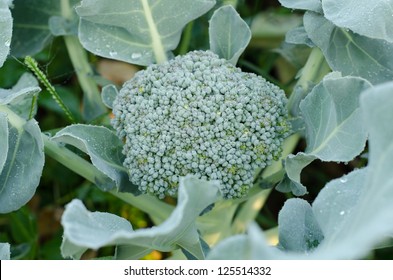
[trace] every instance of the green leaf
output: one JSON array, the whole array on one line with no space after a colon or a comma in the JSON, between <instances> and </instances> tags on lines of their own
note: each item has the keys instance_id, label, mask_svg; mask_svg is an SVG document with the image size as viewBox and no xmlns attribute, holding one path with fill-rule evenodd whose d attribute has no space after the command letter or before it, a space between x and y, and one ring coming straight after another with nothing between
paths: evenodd
<instances>
[{"instance_id":1,"label":"green leaf","mask_svg":"<svg viewBox=\"0 0 393 280\"><path fill-rule=\"evenodd\" d=\"M48 44L52 41L53 37L49 28L49 19L53 16L62 16L63 4L74 5L81 0L64 0L60 1L44 0L31 0L27 1L23 0L14 0L13 3L12 15L14 19L14 27L11 46L11 54L18 57L23 57L29 55L33 55L39 52Z\"/></svg>"},{"instance_id":2,"label":"green leaf","mask_svg":"<svg viewBox=\"0 0 393 280\"><path fill-rule=\"evenodd\" d=\"M376 84L393 80L393 74L393 44L384 40L372 39L355 33L346 29L337 27L321 15L311 12L307 12L304 17L304 25L309 37L322 51L329 65L334 71L338 71L345 75L360 76L370 81L371 83Z\"/></svg>"},{"instance_id":3,"label":"green leaf","mask_svg":"<svg viewBox=\"0 0 393 280\"><path fill-rule=\"evenodd\" d=\"M301 252L309 252L315 249L320 244L324 237L319 224L314 215L313 210L308 202L299 198L295 198L286 201L283 207L279 213L278 221L279 225L279 246L288 251Z\"/></svg>"},{"instance_id":4,"label":"green leaf","mask_svg":"<svg viewBox=\"0 0 393 280\"><path fill-rule=\"evenodd\" d=\"M103 103L109 108L112 109L112 105L114 100L115 100L118 93L116 86L115 86L111 84L104 86L102 89L101 95Z\"/></svg>"},{"instance_id":5,"label":"green leaf","mask_svg":"<svg viewBox=\"0 0 393 280\"><path fill-rule=\"evenodd\" d=\"M0 106L0 110L7 114L1 113L0 116L3 120L1 121L4 125L4 117L8 119L8 149L7 158L3 167L0 173L0 213L7 213L18 209L29 201L34 194L39 183L44 163L43 143L38 123L33 119L26 122L10 110L3 106Z\"/></svg>"},{"instance_id":6,"label":"green leaf","mask_svg":"<svg viewBox=\"0 0 393 280\"><path fill-rule=\"evenodd\" d=\"M306 125L306 134L307 146L306 153L314 155L320 159L326 161L349 161L359 154L364 149L366 138L366 130L363 124L359 101L360 94L365 90L371 87L371 84L366 80L356 77L336 77L332 74L324 78L324 80L315 87L300 104L300 108Z\"/></svg>"},{"instance_id":7,"label":"green leaf","mask_svg":"<svg viewBox=\"0 0 393 280\"><path fill-rule=\"evenodd\" d=\"M0 243L0 260L10 260L10 244L8 243Z\"/></svg>"},{"instance_id":8,"label":"green leaf","mask_svg":"<svg viewBox=\"0 0 393 280\"><path fill-rule=\"evenodd\" d=\"M220 8L215 11L209 23L209 34L210 50L219 55L219 57L224 58L235 66L240 56L246 48L251 38L251 31L247 24L243 20L237 12L231 5L227 5Z\"/></svg>"},{"instance_id":9,"label":"green leaf","mask_svg":"<svg viewBox=\"0 0 393 280\"><path fill-rule=\"evenodd\" d=\"M84 0L78 8L77 6L77 12L81 19L79 27L79 38L83 46L92 53L105 57L119 60L140 65L148 65L154 62L160 63L167 60L167 52L175 49L179 42L182 30L187 23L195 19L208 11L215 4L215 0L185 0L181 1L165 0L156 1L140 0L119 0L115 1L97 0Z\"/></svg>"},{"instance_id":10,"label":"green leaf","mask_svg":"<svg viewBox=\"0 0 393 280\"><path fill-rule=\"evenodd\" d=\"M4 62L9 54L12 34L13 21L7 0L0 0L0 67L2 67Z\"/></svg>"},{"instance_id":11,"label":"green leaf","mask_svg":"<svg viewBox=\"0 0 393 280\"><path fill-rule=\"evenodd\" d=\"M300 174L303 168L317 158L324 161L346 162L351 160L362 152L365 146L367 136L367 132L363 123L359 102L360 94L372 85L362 78L352 77L341 77L336 72L323 79L307 96L300 104L300 108L306 127L306 135L307 147L305 153L300 152L296 155L290 155L286 158L284 163L287 175L291 182L285 181L277 187L280 189L288 192L288 182L292 191L295 190L294 194L298 195L305 190L300 181Z\"/></svg>"},{"instance_id":12,"label":"green leaf","mask_svg":"<svg viewBox=\"0 0 393 280\"><path fill-rule=\"evenodd\" d=\"M393 0L380 0L376 1L362 0L348 0L344 1L338 0L324 0L322 3L324 15L325 17L336 25L343 28L348 28L354 32L367 37L386 40L386 41L393 42L393 31L391 27L393 26L393 17L392 12Z\"/></svg>"},{"instance_id":13,"label":"green leaf","mask_svg":"<svg viewBox=\"0 0 393 280\"><path fill-rule=\"evenodd\" d=\"M316 219L318 220L325 237L325 238L319 250L323 250L323 247L331 246L341 238L343 233L348 230L347 225L350 220L356 215L354 212L360 196L364 189L368 168L365 168L353 171L347 175L335 180L333 180L326 185L317 196L312 205Z\"/></svg>"},{"instance_id":14,"label":"green leaf","mask_svg":"<svg viewBox=\"0 0 393 280\"><path fill-rule=\"evenodd\" d=\"M2 170L5 164L7 158L8 148L8 137L9 139L8 126L7 115L1 112L0 113L0 143L2 143L2 147L0 150L0 171Z\"/></svg>"},{"instance_id":15,"label":"green leaf","mask_svg":"<svg viewBox=\"0 0 393 280\"><path fill-rule=\"evenodd\" d=\"M32 106L32 101L33 97L37 95L41 90L38 85L38 81L34 77L34 76L28 73L24 73L18 81L16 85L10 89L6 90L4 89L0 89L0 104L7 105L16 113L20 116L27 120L30 118ZM34 106L33 110L35 115L36 110L36 106Z\"/></svg>"},{"instance_id":16,"label":"green leaf","mask_svg":"<svg viewBox=\"0 0 393 280\"><path fill-rule=\"evenodd\" d=\"M286 33L285 40L287 43L294 44L301 44L305 45L309 47L313 47L315 46L313 42L310 39L303 25L302 27L297 27L290 30Z\"/></svg>"},{"instance_id":17,"label":"green leaf","mask_svg":"<svg viewBox=\"0 0 393 280\"><path fill-rule=\"evenodd\" d=\"M122 144L118 137L113 132L107 128L99 126L76 124L65 128L56 133L56 135L51 138L54 141L71 145L88 154L93 165L112 180L119 189L121 191L127 191L135 193L138 193L137 188L129 180L127 171L123 166L124 157L122 153ZM103 190L107 191L114 187L114 185L108 185L99 185Z\"/></svg>"},{"instance_id":18,"label":"green leaf","mask_svg":"<svg viewBox=\"0 0 393 280\"><path fill-rule=\"evenodd\" d=\"M146 229L134 230L125 219L107 213L89 212L79 200L74 200L67 206L62 218L62 224L64 228L64 240L62 246L62 253L64 257L75 257L80 256L81 252L87 248L97 249L104 246L112 245L131 246L134 250L127 253L123 250L121 254L116 257L126 259L130 257L141 256L140 252L147 252L152 249L167 252L180 248L184 248L199 260L204 258L203 250L200 241L195 222L202 210L220 198L219 185L217 181L209 182L197 179L192 176L181 177L180 181L178 202L177 206L168 219L158 226Z\"/></svg>"},{"instance_id":19,"label":"green leaf","mask_svg":"<svg viewBox=\"0 0 393 280\"><path fill-rule=\"evenodd\" d=\"M320 12L322 9L320 0L279 0L282 6L292 9L309 10L311 11Z\"/></svg>"},{"instance_id":20,"label":"green leaf","mask_svg":"<svg viewBox=\"0 0 393 280\"><path fill-rule=\"evenodd\" d=\"M49 23L48 21L50 31L54 36L75 35L77 36L78 32L78 23L79 25L78 17L74 17L72 20L59 16L53 16L49 18Z\"/></svg>"}]
</instances>

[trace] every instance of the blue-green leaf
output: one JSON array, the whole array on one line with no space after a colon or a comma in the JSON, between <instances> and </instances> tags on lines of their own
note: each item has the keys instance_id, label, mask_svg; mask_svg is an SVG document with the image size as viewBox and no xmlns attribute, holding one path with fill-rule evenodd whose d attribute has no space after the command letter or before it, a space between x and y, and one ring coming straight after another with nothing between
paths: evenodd
<instances>
[{"instance_id":1,"label":"blue-green leaf","mask_svg":"<svg viewBox=\"0 0 393 280\"><path fill-rule=\"evenodd\" d=\"M0 113L0 143L2 143L0 151L0 171L2 170L5 164L7 158L8 148L8 140L9 136L8 129L8 124L7 115L1 112Z\"/></svg>"},{"instance_id":2,"label":"blue-green leaf","mask_svg":"<svg viewBox=\"0 0 393 280\"><path fill-rule=\"evenodd\" d=\"M3 120L0 122L4 125L4 117L8 122L8 148L7 157L0 174L0 213L7 213L18 209L29 201L34 194L39 183L44 163L43 143L39 126L37 122L33 119L26 122L5 106L0 105L0 116Z\"/></svg>"},{"instance_id":3,"label":"blue-green leaf","mask_svg":"<svg viewBox=\"0 0 393 280\"><path fill-rule=\"evenodd\" d=\"M64 228L64 239L62 247L62 253L64 257L77 257L87 248L97 249L104 246L111 245L131 246L135 250L128 252L123 252L116 257L124 259L141 256L141 252L145 253L151 250L170 251L180 248L183 248L199 259L205 258L200 241L195 222L201 211L221 197L219 190L219 185L217 181L209 182L197 179L192 176L181 177L179 189L178 205L167 220L158 226L146 229L134 230L128 222L122 218L107 213L89 212L79 200L74 200L68 205L62 218L62 224Z\"/></svg>"},{"instance_id":4,"label":"blue-green leaf","mask_svg":"<svg viewBox=\"0 0 393 280\"><path fill-rule=\"evenodd\" d=\"M10 89L0 89L0 104L7 105L16 113L20 116L27 120L31 115L34 116L36 111L36 107L34 106L32 114L31 113L32 100L34 96L38 94L41 90L39 86L38 87L38 82L32 74L26 73L21 76L16 85Z\"/></svg>"},{"instance_id":5,"label":"blue-green leaf","mask_svg":"<svg viewBox=\"0 0 393 280\"><path fill-rule=\"evenodd\" d=\"M9 11L8 1L4 0L0 0L0 67L2 67L4 62L8 55L10 50L11 41L12 33L13 21L10 10Z\"/></svg>"},{"instance_id":6,"label":"blue-green leaf","mask_svg":"<svg viewBox=\"0 0 393 280\"><path fill-rule=\"evenodd\" d=\"M122 144L118 137L110 130L108 128L99 126L76 124L67 127L59 131L51 139L57 142L60 142L71 145L81 150L89 155L94 166L116 183L112 185L98 185L106 191L116 186L118 187L120 191L127 191L135 193L138 193L137 188L129 180L127 171L123 166L124 156L122 153Z\"/></svg>"},{"instance_id":7,"label":"blue-green leaf","mask_svg":"<svg viewBox=\"0 0 393 280\"><path fill-rule=\"evenodd\" d=\"M0 243L0 260L9 260L10 258L10 244L8 243Z\"/></svg>"},{"instance_id":8,"label":"blue-green leaf","mask_svg":"<svg viewBox=\"0 0 393 280\"><path fill-rule=\"evenodd\" d=\"M278 224L279 222L279 246L285 250L296 252L308 252L313 250L320 244L324 237L319 224L314 215L313 210L308 202L299 198L295 198L286 201L283 207L279 213Z\"/></svg>"},{"instance_id":9,"label":"blue-green leaf","mask_svg":"<svg viewBox=\"0 0 393 280\"><path fill-rule=\"evenodd\" d=\"M359 76L364 78L375 84L393 80L393 48L393 44L384 40L372 39L355 33L347 29L337 27L320 14L307 12L304 17L304 26L310 38L322 51L329 65L334 71L338 71L345 75Z\"/></svg>"},{"instance_id":10,"label":"blue-green leaf","mask_svg":"<svg viewBox=\"0 0 393 280\"><path fill-rule=\"evenodd\" d=\"M165 0L156 1L140 0L118 0L114 1L98 0L84 0L78 8L77 6L77 12L81 18L79 29L79 37L81 42L84 47L93 53L105 57L115 59L141 65L148 65L154 62L161 63L167 59L167 52L175 49L179 42L183 27L189 22L207 12L215 4L215 0L185 0L181 1Z\"/></svg>"},{"instance_id":11,"label":"blue-green leaf","mask_svg":"<svg viewBox=\"0 0 393 280\"><path fill-rule=\"evenodd\" d=\"M303 25L292 29L286 33L285 40L287 43L294 44L301 44L305 45L309 47L314 47L315 45L310 39Z\"/></svg>"},{"instance_id":12,"label":"blue-green leaf","mask_svg":"<svg viewBox=\"0 0 393 280\"><path fill-rule=\"evenodd\" d=\"M321 1L319 0L279 0L280 3L285 7L292 9L308 10L318 12L322 11Z\"/></svg>"},{"instance_id":13,"label":"blue-green leaf","mask_svg":"<svg viewBox=\"0 0 393 280\"><path fill-rule=\"evenodd\" d=\"M237 12L231 5L227 5L220 8L215 11L210 21L209 30L209 34L210 50L219 55L219 57L224 58L234 65L235 65L250 41L251 37L251 31L248 25L243 20Z\"/></svg>"},{"instance_id":14,"label":"blue-green leaf","mask_svg":"<svg viewBox=\"0 0 393 280\"><path fill-rule=\"evenodd\" d=\"M103 103L109 108L112 109L112 105L114 100L115 100L118 93L116 86L115 86L111 84L104 86L102 89L101 95Z\"/></svg>"},{"instance_id":15,"label":"blue-green leaf","mask_svg":"<svg viewBox=\"0 0 393 280\"><path fill-rule=\"evenodd\" d=\"M392 14L393 0L380 0L376 1L362 0L348 0L344 1L340 0L324 0L322 3L324 16L336 25L343 28L348 28L354 32L367 37L386 40L386 41L393 42L393 16Z\"/></svg>"},{"instance_id":16,"label":"blue-green leaf","mask_svg":"<svg viewBox=\"0 0 393 280\"><path fill-rule=\"evenodd\" d=\"M289 183L291 188L301 192L304 187L300 181L300 174L303 168L317 158L324 161L346 162L351 160L362 152L365 146L367 136L367 132L363 122L359 102L360 94L372 85L362 78L352 77L340 77L338 73L333 73L325 78L314 88L300 104L300 108L306 127L306 135L307 147L305 153L300 152L296 155L289 155L285 160L285 168L287 172L287 176L292 182L285 181L277 187L282 190L289 190L284 183ZM295 191L294 194L299 195Z\"/></svg>"}]
</instances>

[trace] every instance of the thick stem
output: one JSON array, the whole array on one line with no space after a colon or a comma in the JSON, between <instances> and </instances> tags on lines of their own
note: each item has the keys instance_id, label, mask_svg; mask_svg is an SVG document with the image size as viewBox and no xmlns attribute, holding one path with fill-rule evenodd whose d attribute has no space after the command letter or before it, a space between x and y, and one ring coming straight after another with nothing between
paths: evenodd
<instances>
[{"instance_id":1,"label":"thick stem","mask_svg":"<svg viewBox=\"0 0 393 280\"><path fill-rule=\"evenodd\" d=\"M65 147L53 141L46 135L42 133L46 154L84 178L92 182L101 181L105 180L105 175L89 162L74 153ZM160 223L168 218L173 210L173 207L154 197L146 195L135 196L129 193L120 193L116 191L110 191L111 194L149 214L155 222Z\"/></svg>"},{"instance_id":2,"label":"thick stem","mask_svg":"<svg viewBox=\"0 0 393 280\"><path fill-rule=\"evenodd\" d=\"M294 116L298 116L299 112L299 106L300 102L311 90L313 86L322 80L325 75L331 71L331 70L326 61L321 50L315 46L312 50L305 65L301 71L301 75L298 81L295 86L293 91L289 99L287 107L290 113Z\"/></svg>"},{"instance_id":3,"label":"thick stem","mask_svg":"<svg viewBox=\"0 0 393 280\"><path fill-rule=\"evenodd\" d=\"M96 83L93 78L94 73L88 61L87 53L86 52L80 43L78 37L71 35L66 35L64 38L65 43L69 56L77 75L79 83L84 93L84 100L83 115L84 119L90 121L98 117L107 112L105 107L101 100L100 93ZM61 0L61 12L63 17L67 19L72 20L73 15L69 0Z\"/></svg>"}]
</instances>

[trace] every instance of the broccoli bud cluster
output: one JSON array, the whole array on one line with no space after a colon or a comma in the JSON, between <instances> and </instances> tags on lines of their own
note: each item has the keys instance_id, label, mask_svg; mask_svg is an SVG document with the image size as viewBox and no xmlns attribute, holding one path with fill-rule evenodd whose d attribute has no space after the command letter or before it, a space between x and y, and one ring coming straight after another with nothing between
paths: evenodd
<instances>
[{"instance_id":1,"label":"broccoli bud cluster","mask_svg":"<svg viewBox=\"0 0 393 280\"><path fill-rule=\"evenodd\" d=\"M129 170L131 182L139 186L141 192L156 195L162 199L165 195L176 196L180 177L191 173L204 180L219 180L224 198L238 198L243 196L252 185L256 170L265 167L280 156L282 142L289 132L286 107L287 100L283 91L261 77L251 73L246 73L210 51L194 51L158 65L154 64L139 72L129 81L125 83L113 104L114 117L112 124L120 138L124 140L123 152L126 157L123 165Z\"/></svg>"}]
</instances>

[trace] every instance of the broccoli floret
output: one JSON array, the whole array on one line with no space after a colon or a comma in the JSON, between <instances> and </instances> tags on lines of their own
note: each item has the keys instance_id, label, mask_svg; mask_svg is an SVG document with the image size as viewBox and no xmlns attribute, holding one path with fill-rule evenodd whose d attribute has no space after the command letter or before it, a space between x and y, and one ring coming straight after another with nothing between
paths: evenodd
<instances>
[{"instance_id":1,"label":"broccoli floret","mask_svg":"<svg viewBox=\"0 0 393 280\"><path fill-rule=\"evenodd\" d=\"M252 185L255 171L268 165L280 156L282 142L289 132L286 107L287 100L283 91L261 77L251 73L245 73L210 51L194 51L158 65L154 64L138 72L132 79L125 83L113 104L114 119L112 123L119 137L125 141L123 152L126 157L123 165L129 170L131 182L137 185L143 193L150 193L162 198L166 195L175 196L178 188L179 177L189 174L193 174L204 180L220 180L224 198L239 198L246 194Z\"/></svg>"}]
</instances>

